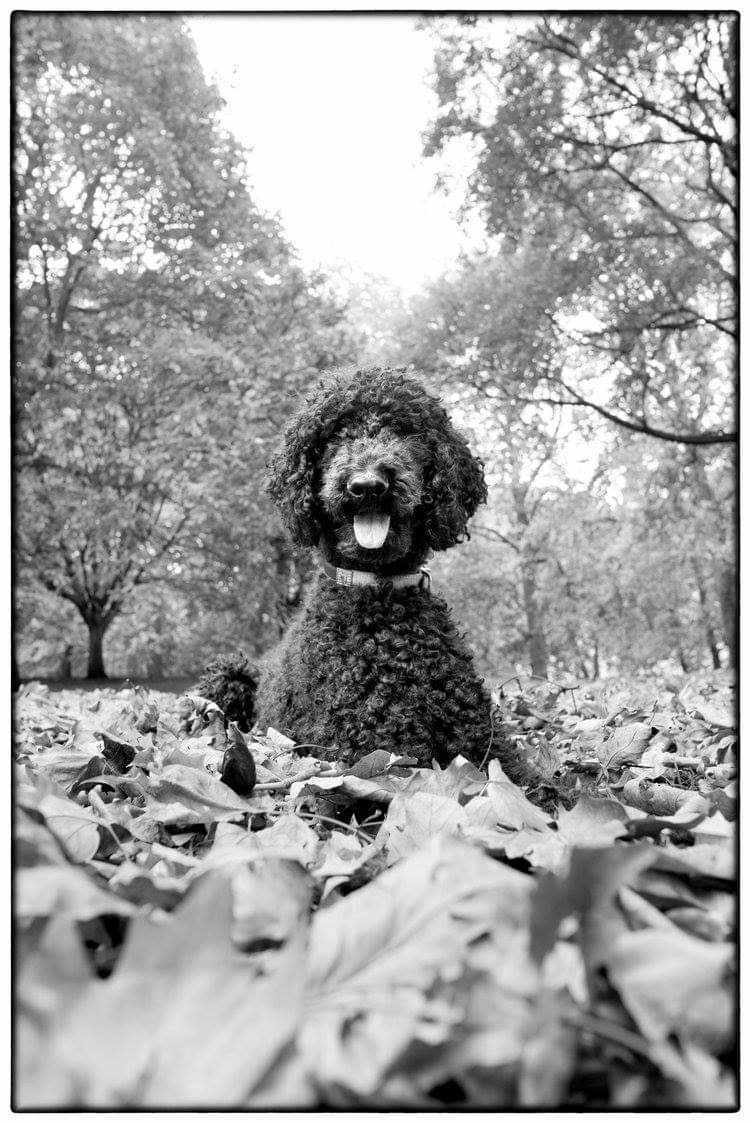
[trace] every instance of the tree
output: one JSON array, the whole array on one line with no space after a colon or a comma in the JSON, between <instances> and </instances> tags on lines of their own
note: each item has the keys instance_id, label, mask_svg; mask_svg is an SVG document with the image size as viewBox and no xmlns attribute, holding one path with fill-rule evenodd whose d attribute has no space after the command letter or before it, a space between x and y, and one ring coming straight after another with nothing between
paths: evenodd
<instances>
[{"instance_id":1,"label":"tree","mask_svg":"<svg viewBox=\"0 0 750 1123\"><path fill-rule=\"evenodd\" d=\"M475 518L471 545L434 561L436 575L449 581L458 616L470 624L483 667L494 677L524 666L539 676L566 671L588 678L674 660L685 669L734 663L733 544L731 502L733 483L730 447L665 444L609 425L597 415L569 414L552 404L521 400L505 389L500 373L531 361L537 341L531 315L517 320L513 310L540 290L532 275L520 271L513 291L506 260L500 255L473 259L414 299L400 328L401 360L424 373L448 401L485 461L489 487L489 505Z\"/></svg>"},{"instance_id":2,"label":"tree","mask_svg":"<svg viewBox=\"0 0 750 1123\"><path fill-rule=\"evenodd\" d=\"M258 212L247 189L244 153L219 124L221 98L205 81L191 39L177 18L25 15L15 18L17 79L15 177L17 282L15 329L15 395L19 520L17 540L20 582L35 581L73 605L89 630L89 676L104 675L103 638L143 583L166 580L185 589L194 577L199 600L216 583L229 590L248 567L269 571L270 506L257 485L266 455L287 414L289 395L349 351L341 310L322 277L305 275L276 223ZM246 538L255 531L253 560Z\"/></svg>"},{"instance_id":3,"label":"tree","mask_svg":"<svg viewBox=\"0 0 750 1123\"><path fill-rule=\"evenodd\" d=\"M553 603L549 571L554 562L554 509L558 499L572 487L561 454L561 422L548 407L528 408L522 416L498 401L490 402L464 384L454 369L441 369L421 351L421 359L432 376L434 388L441 391L458 423L471 434L470 443L483 459L490 495L489 504L474 519L472 561L467 560L466 551L451 551L447 559L436 560L436 570L466 590L458 598L461 611L473 621L472 633L482 638L501 598L504 606L497 611L498 637L483 643L491 672L510 658L525 663L536 677L546 677L550 662L550 613ZM477 577L463 577L467 566Z\"/></svg>"},{"instance_id":4,"label":"tree","mask_svg":"<svg viewBox=\"0 0 750 1123\"><path fill-rule=\"evenodd\" d=\"M546 16L518 34L510 48L495 48L474 18L443 27L436 55L435 85L440 108L426 139L427 155L446 154L455 141L469 142L474 162L467 189L467 209L480 215L489 234L498 240L505 273L522 277L517 299L510 284L501 291L517 314L535 313L523 330L531 336L531 366L505 372L504 384L522 401L529 397L585 408L630 431L679 444L704 445L734 441L732 386L735 357L736 130L735 15L691 13L674 16Z\"/></svg>"}]
</instances>

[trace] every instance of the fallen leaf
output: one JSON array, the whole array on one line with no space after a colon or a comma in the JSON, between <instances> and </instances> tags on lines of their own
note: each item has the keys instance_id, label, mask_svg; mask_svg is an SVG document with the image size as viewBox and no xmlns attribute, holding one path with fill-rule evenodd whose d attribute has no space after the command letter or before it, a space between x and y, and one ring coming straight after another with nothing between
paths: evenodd
<instances>
[{"instance_id":1,"label":"fallen leaf","mask_svg":"<svg viewBox=\"0 0 750 1123\"><path fill-rule=\"evenodd\" d=\"M56 864L20 868L15 871L14 879L15 899L15 916L23 923L37 917L50 917L63 920L83 920L106 914L130 915L134 910L130 904L100 886L80 867Z\"/></svg>"},{"instance_id":2,"label":"fallen leaf","mask_svg":"<svg viewBox=\"0 0 750 1123\"><path fill-rule=\"evenodd\" d=\"M473 795L485 790L487 785L487 776L474 765L461 756L456 756L444 769L435 764L432 769L414 769L404 790L405 795L420 791L450 797L463 804Z\"/></svg>"},{"instance_id":3,"label":"fallen leaf","mask_svg":"<svg viewBox=\"0 0 750 1123\"><path fill-rule=\"evenodd\" d=\"M730 985L733 950L728 944L710 944L679 931L660 929L644 930L619 934L608 950L606 961L609 977L643 1035L652 1041L665 1042L674 1033L681 1041L693 1043L711 1052L721 1052L731 1040L734 1008Z\"/></svg>"},{"instance_id":4,"label":"fallen leaf","mask_svg":"<svg viewBox=\"0 0 750 1123\"><path fill-rule=\"evenodd\" d=\"M492 803L496 812L498 825L508 828L519 829L529 827L545 830L550 819L540 809L530 802L521 789L508 779L497 760L491 760L488 769L487 796Z\"/></svg>"},{"instance_id":5,"label":"fallen leaf","mask_svg":"<svg viewBox=\"0 0 750 1123\"><path fill-rule=\"evenodd\" d=\"M717 691L707 695L699 693L691 683L680 692L679 698L686 709L695 712L708 723L719 728L725 728L732 729L736 728L736 706L733 692L729 690L722 692Z\"/></svg>"},{"instance_id":6,"label":"fallen leaf","mask_svg":"<svg viewBox=\"0 0 750 1123\"><path fill-rule=\"evenodd\" d=\"M112 734L102 731L100 735L103 743L103 756L117 773L124 773L133 761L139 746L134 746Z\"/></svg>"},{"instance_id":7,"label":"fallen leaf","mask_svg":"<svg viewBox=\"0 0 750 1123\"><path fill-rule=\"evenodd\" d=\"M628 835L633 838L650 837L658 838L663 831L674 831L682 835L685 832L692 831L702 823L711 810L711 803L694 793L692 797L683 803L673 815L663 816L640 814L629 819L627 825Z\"/></svg>"},{"instance_id":8,"label":"fallen leaf","mask_svg":"<svg viewBox=\"0 0 750 1123\"><path fill-rule=\"evenodd\" d=\"M378 869L385 868L386 860L384 853L387 838L379 836L366 846L355 834L333 831L322 845L322 858L313 871L316 880L324 883L322 899L329 896L333 890L342 885L349 884L371 864L378 863Z\"/></svg>"},{"instance_id":9,"label":"fallen leaf","mask_svg":"<svg viewBox=\"0 0 750 1123\"><path fill-rule=\"evenodd\" d=\"M669 920L683 929L686 933L711 942L724 942L730 939L732 935L732 930L730 925L723 917L715 915L702 908L688 906L684 907L680 906L671 910L669 914Z\"/></svg>"},{"instance_id":10,"label":"fallen leaf","mask_svg":"<svg viewBox=\"0 0 750 1123\"><path fill-rule=\"evenodd\" d=\"M311 908L313 887L312 880L296 861L268 858L249 867L245 865L235 870L231 878L233 901L232 939L235 945L246 953L281 947L301 929L306 928Z\"/></svg>"},{"instance_id":11,"label":"fallen leaf","mask_svg":"<svg viewBox=\"0 0 750 1123\"><path fill-rule=\"evenodd\" d=\"M147 905L163 909L172 909L182 898L190 885L190 874L184 873L180 876L166 874L158 869L147 868L126 860L119 865L110 879L109 886L119 897L138 905Z\"/></svg>"},{"instance_id":12,"label":"fallen leaf","mask_svg":"<svg viewBox=\"0 0 750 1123\"><path fill-rule=\"evenodd\" d=\"M391 864L425 846L433 839L457 834L465 819L462 809L455 800L446 796L417 791L409 795L396 795L391 802L385 820L376 837L387 846Z\"/></svg>"},{"instance_id":13,"label":"fallen leaf","mask_svg":"<svg viewBox=\"0 0 750 1123\"><path fill-rule=\"evenodd\" d=\"M382 773L370 778L361 777L351 773L333 776L319 776L293 783L290 787L290 797L299 802L307 795L335 793L347 796L352 801L365 799L380 803L389 803L396 794L406 788L409 779L408 770L403 769L404 774Z\"/></svg>"},{"instance_id":14,"label":"fallen leaf","mask_svg":"<svg viewBox=\"0 0 750 1123\"><path fill-rule=\"evenodd\" d=\"M253 810L253 801L234 792L217 778L205 771L180 765L168 765L159 773L151 776L151 793L164 801L175 800L200 813L217 811L222 814L229 812L247 814Z\"/></svg>"},{"instance_id":15,"label":"fallen leaf","mask_svg":"<svg viewBox=\"0 0 750 1123\"><path fill-rule=\"evenodd\" d=\"M617 801L610 799L602 799L583 795L571 810L561 810L557 820L558 833L570 847L603 847L611 844L625 833L624 825L628 818L626 811Z\"/></svg>"},{"instance_id":16,"label":"fallen leaf","mask_svg":"<svg viewBox=\"0 0 750 1123\"><path fill-rule=\"evenodd\" d=\"M563 878L548 874L538 878L535 885L531 918L531 952L539 963L554 946L562 919L572 915L578 918L580 930L579 939L590 983L599 966L606 963L612 940L627 927L615 900L618 888L631 883L638 873L654 861L653 848L645 841L638 844L572 850L567 876Z\"/></svg>"},{"instance_id":17,"label":"fallen leaf","mask_svg":"<svg viewBox=\"0 0 750 1123\"><path fill-rule=\"evenodd\" d=\"M166 924L136 917L112 978L90 982L60 1026L47 1062L75 1075L78 1104L91 1107L140 1107L176 1109L239 1106L245 1102L293 1037L300 1012L303 972L303 935L280 954L272 974L258 978L251 960L233 951L230 940L231 898L229 883L218 874L202 878Z\"/></svg>"},{"instance_id":18,"label":"fallen leaf","mask_svg":"<svg viewBox=\"0 0 750 1123\"><path fill-rule=\"evenodd\" d=\"M575 1065L577 1046L575 1037L561 1017L563 1007L557 996L547 995L535 1012L535 1026L530 1030L521 1055L518 1085L518 1106L523 1109L536 1108L555 1108L564 1103L568 1087Z\"/></svg>"},{"instance_id":19,"label":"fallen leaf","mask_svg":"<svg viewBox=\"0 0 750 1123\"><path fill-rule=\"evenodd\" d=\"M608 769L617 769L626 765L640 762L641 758L652 735L652 727L650 723L636 722L629 722L621 726L613 729L608 739L597 746L595 751L604 766Z\"/></svg>"},{"instance_id":20,"label":"fallen leaf","mask_svg":"<svg viewBox=\"0 0 750 1123\"><path fill-rule=\"evenodd\" d=\"M258 831L249 832L235 824L223 822L217 824L214 842L205 860L208 867L217 869L238 862L245 863L263 858L287 859L299 862L304 867L312 866L316 860L321 846L321 841L307 823L292 814L280 816L271 826Z\"/></svg>"},{"instance_id":21,"label":"fallen leaf","mask_svg":"<svg viewBox=\"0 0 750 1123\"><path fill-rule=\"evenodd\" d=\"M732 838L710 843L697 843L688 847L680 847L667 843L659 847L656 856L656 867L663 870L686 874L699 880L707 881L734 882L736 875L736 866L735 847Z\"/></svg>"},{"instance_id":22,"label":"fallen leaf","mask_svg":"<svg viewBox=\"0 0 750 1123\"><path fill-rule=\"evenodd\" d=\"M24 1111L58 1110L67 1104L76 1105L77 1091L73 1075L50 1059L48 1051L50 1038L56 1029L60 1013L71 1005L91 980L92 972L72 917L57 916L51 919L34 951L19 961L16 967L18 1002L14 1027L15 1054L13 1080L13 1109Z\"/></svg>"},{"instance_id":23,"label":"fallen leaf","mask_svg":"<svg viewBox=\"0 0 750 1123\"><path fill-rule=\"evenodd\" d=\"M95 815L89 810L66 798L48 794L40 800L39 808L52 832L62 845L72 861L85 862L91 860L98 851L100 843L99 823Z\"/></svg>"},{"instance_id":24,"label":"fallen leaf","mask_svg":"<svg viewBox=\"0 0 750 1123\"><path fill-rule=\"evenodd\" d=\"M87 745L76 745L45 752L29 759L30 767L35 770L43 769L45 775L67 789L74 782L76 778L88 765L92 758L97 757L99 750L99 745L93 737Z\"/></svg>"},{"instance_id":25,"label":"fallen leaf","mask_svg":"<svg viewBox=\"0 0 750 1123\"><path fill-rule=\"evenodd\" d=\"M509 931L525 924L531 887L528 878L491 860L472 847L449 839L439 839L380 875L377 880L315 915L311 929L306 1018L299 1038L309 1069L323 1088L343 1087L360 1097L374 1095L385 1072L390 1072L414 1041L443 1042L450 1037L457 1011L429 995L440 979L457 979L471 942L498 924Z\"/></svg>"},{"instance_id":26,"label":"fallen leaf","mask_svg":"<svg viewBox=\"0 0 750 1123\"><path fill-rule=\"evenodd\" d=\"M650 1051L651 1059L658 1065L662 1072L673 1084L675 1091L672 1096L675 1106L688 1108L694 1111L707 1109L724 1110L738 1107L738 1092L736 1080L731 1072L722 1066L716 1059L699 1047L687 1043L680 1052L670 1044L661 1043L653 1046Z\"/></svg>"}]
</instances>

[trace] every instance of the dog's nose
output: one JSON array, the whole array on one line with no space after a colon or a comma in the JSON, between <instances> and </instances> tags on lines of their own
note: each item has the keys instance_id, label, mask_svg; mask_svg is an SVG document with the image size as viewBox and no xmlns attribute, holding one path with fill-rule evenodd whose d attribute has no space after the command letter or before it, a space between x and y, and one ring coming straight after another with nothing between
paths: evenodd
<instances>
[{"instance_id":1,"label":"dog's nose","mask_svg":"<svg viewBox=\"0 0 750 1123\"><path fill-rule=\"evenodd\" d=\"M380 498L385 495L389 488L389 482L386 476L375 470L353 473L346 484L348 493L357 498Z\"/></svg>"}]
</instances>

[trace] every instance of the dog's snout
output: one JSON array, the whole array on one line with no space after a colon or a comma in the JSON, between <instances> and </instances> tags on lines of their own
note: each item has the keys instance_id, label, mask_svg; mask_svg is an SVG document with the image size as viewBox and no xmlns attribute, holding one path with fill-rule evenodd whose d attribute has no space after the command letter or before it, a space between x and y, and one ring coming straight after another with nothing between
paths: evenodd
<instances>
[{"instance_id":1,"label":"dog's snout","mask_svg":"<svg viewBox=\"0 0 750 1123\"><path fill-rule=\"evenodd\" d=\"M382 472L374 470L353 473L348 480L346 485L348 493L352 496L359 499L372 498L382 498L389 489L389 480Z\"/></svg>"}]
</instances>

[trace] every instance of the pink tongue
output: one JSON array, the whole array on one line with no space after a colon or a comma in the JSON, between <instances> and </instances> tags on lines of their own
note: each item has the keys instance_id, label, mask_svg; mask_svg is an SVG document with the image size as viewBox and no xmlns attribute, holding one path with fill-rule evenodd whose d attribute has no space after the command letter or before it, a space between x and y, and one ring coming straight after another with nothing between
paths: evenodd
<instances>
[{"instance_id":1,"label":"pink tongue","mask_svg":"<svg viewBox=\"0 0 750 1123\"><path fill-rule=\"evenodd\" d=\"M354 533L358 544L364 549L379 549L383 544L388 534L390 522L390 516L386 514L354 515L353 523Z\"/></svg>"}]
</instances>

